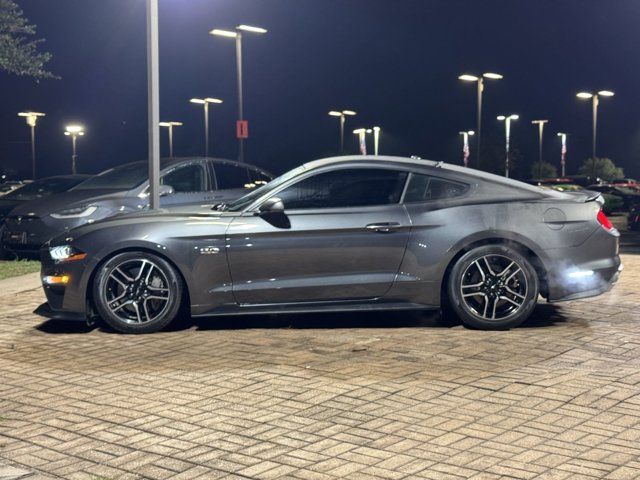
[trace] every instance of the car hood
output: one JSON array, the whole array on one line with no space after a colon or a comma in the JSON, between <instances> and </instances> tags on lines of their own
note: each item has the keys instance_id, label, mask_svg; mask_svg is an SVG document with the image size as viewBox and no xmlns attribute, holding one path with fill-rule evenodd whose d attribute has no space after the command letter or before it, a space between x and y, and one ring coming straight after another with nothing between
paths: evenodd
<instances>
[{"instance_id":1,"label":"car hood","mask_svg":"<svg viewBox=\"0 0 640 480\"><path fill-rule=\"evenodd\" d=\"M15 208L12 214L26 216L32 216L43 217L60 210L71 208L86 204L123 197L127 194L128 191L109 189L81 189L79 190L72 190L54 195L44 198L27 202Z\"/></svg>"},{"instance_id":2,"label":"car hood","mask_svg":"<svg viewBox=\"0 0 640 480\"><path fill-rule=\"evenodd\" d=\"M6 199L0 198L0 218L4 217L12 210L16 207L24 203L24 201L15 199Z\"/></svg>"}]
</instances>

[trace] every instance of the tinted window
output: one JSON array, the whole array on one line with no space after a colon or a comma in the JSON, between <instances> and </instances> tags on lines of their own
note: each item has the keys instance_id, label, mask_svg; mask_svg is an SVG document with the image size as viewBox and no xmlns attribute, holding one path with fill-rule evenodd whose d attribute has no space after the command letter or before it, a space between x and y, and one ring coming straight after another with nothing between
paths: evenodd
<instances>
[{"instance_id":1,"label":"tinted window","mask_svg":"<svg viewBox=\"0 0 640 480\"><path fill-rule=\"evenodd\" d=\"M249 175L247 169L243 167L239 167L232 165L217 164L214 166L215 170L218 189L233 189L244 188L250 181Z\"/></svg>"},{"instance_id":2,"label":"tinted window","mask_svg":"<svg viewBox=\"0 0 640 480\"><path fill-rule=\"evenodd\" d=\"M417 174L412 174L404 198L404 202L418 202L450 198L456 197L464 194L469 189L468 185L425 175Z\"/></svg>"},{"instance_id":3,"label":"tinted window","mask_svg":"<svg viewBox=\"0 0 640 480\"><path fill-rule=\"evenodd\" d=\"M161 178L161 184L173 186L174 192L198 192L206 190L204 168L200 165L189 165L177 169L165 175Z\"/></svg>"},{"instance_id":4,"label":"tinted window","mask_svg":"<svg viewBox=\"0 0 640 480\"><path fill-rule=\"evenodd\" d=\"M343 169L319 174L305 179L293 185L278 193L277 196L282 199L286 209L332 208L383 205L398 203L404 187L407 173L383 169Z\"/></svg>"}]
</instances>

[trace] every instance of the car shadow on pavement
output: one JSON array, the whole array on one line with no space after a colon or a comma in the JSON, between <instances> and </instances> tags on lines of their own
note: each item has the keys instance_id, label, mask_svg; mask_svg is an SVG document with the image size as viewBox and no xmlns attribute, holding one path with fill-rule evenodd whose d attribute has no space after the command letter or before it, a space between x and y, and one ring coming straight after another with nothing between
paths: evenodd
<instances>
[{"instance_id":1,"label":"car shadow on pavement","mask_svg":"<svg viewBox=\"0 0 640 480\"><path fill-rule=\"evenodd\" d=\"M346 312L291 314L226 316L199 318L181 317L166 329L165 332L174 332L192 329L203 330L282 329L327 329L350 328L408 328L412 327L429 328L442 328L464 327L457 318L444 318L438 309L428 311L406 311ZM48 320L35 327L41 332L49 334L86 334L96 329L105 333L117 333L101 321L89 326L85 322L60 320ZM557 324L566 322L568 318L557 305L539 303L530 318L518 328L536 328L551 327Z\"/></svg>"}]
</instances>

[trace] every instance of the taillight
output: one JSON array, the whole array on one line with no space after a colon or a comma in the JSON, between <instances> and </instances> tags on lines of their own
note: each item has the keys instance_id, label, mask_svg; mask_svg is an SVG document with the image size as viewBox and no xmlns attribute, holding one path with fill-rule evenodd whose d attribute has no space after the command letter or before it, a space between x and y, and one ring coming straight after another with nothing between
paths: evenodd
<instances>
[{"instance_id":1,"label":"taillight","mask_svg":"<svg viewBox=\"0 0 640 480\"><path fill-rule=\"evenodd\" d=\"M610 231L614 229L614 227L610 220L607 217L602 210L599 210L597 215L597 219L600 224L605 230Z\"/></svg>"}]
</instances>

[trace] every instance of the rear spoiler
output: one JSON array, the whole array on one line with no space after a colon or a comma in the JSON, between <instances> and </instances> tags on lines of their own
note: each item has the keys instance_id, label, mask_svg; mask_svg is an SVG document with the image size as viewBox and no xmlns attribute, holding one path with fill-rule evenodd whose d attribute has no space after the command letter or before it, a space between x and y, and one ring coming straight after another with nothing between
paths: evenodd
<instances>
[{"instance_id":1,"label":"rear spoiler","mask_svg":"<svg viewBox=\"0 0 640 480\"><path fill-rule=\"evenodd\" d=\"M605 201L601 193L596 191L585 190L581 191L568 191L562 192L573 197L576 201L580 201L584 203L591 202L595 201L601 205L604 205Z\"/></svg>"}]
</instances>

